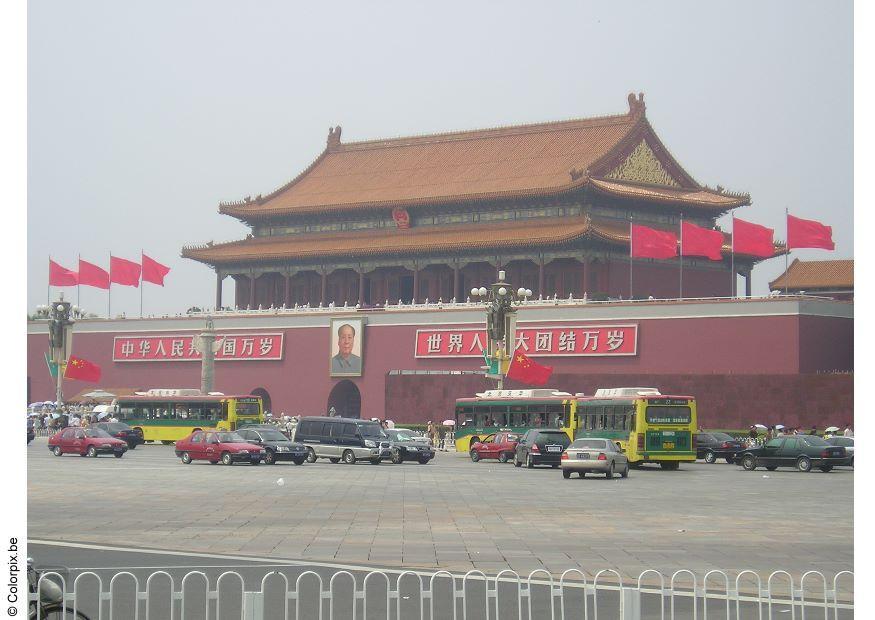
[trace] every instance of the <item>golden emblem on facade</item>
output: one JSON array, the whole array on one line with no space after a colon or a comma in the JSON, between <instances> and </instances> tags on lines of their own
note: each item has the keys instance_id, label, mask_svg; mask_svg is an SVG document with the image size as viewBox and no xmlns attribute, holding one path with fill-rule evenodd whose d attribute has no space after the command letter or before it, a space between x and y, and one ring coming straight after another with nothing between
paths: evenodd
<instances>
[{"instance_id":1,"label":"golden emblem on facade","mask_svg":"<svg viewBox=\"0 0 875 620\"><path fill-rule=\"evenodd\" d=\"M607 178L676 187L680 186L667 172L644 139L642 140L623 163L609 173Z\"/></svg>"}]
</instances>

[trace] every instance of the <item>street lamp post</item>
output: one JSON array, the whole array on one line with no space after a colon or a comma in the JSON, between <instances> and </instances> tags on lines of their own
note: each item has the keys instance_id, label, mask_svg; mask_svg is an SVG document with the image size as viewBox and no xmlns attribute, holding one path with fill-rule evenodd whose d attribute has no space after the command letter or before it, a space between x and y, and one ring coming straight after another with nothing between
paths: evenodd
<instances>
[{"instance_id":1,"label":"street lamp post","mask_svg":"<svg viewBox=\"0 0 875 620\"><path fill-rule=\"evenodd\" d=\"M505 280L506 272L501 269L498 273L498 281L490 285L488 289L484 286L472 288L471 295L475 298L480 297L486 302L487 310L487 357L491 359L498 358L498 373L490 374L487 370L487 376L497 380L497 389L503 389L502 363L512 354L515 341L516 309L513 304L519 305L532 295L532 290L521 287L515 291Z\"/></svg>"},{"instance_id":2,"label":"street lamp post","mask_svg":"<svg viewBox=\"0 0 875 620\"><path fill-rule=\"evenodd\" d=\"M74 318L80 312L79 308L64 300L61 292L59 301L54 302L50 305L37 307L38 314L48 317L50 354L50 358L56 369L56 409L60 409L63 404L63 378L64 370L68 356L72 348L72 342Z\"/></svg>"}]
</instances>

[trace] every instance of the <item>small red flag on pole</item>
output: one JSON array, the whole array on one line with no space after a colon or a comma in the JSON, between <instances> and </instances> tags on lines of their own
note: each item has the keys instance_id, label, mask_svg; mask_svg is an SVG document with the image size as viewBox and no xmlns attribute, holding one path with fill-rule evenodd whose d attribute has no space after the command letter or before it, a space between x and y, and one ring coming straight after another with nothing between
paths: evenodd
<instances>
[{"instance_id":1,"label":"small red flag on pole","mask_svg":"<svg viewBox=\"0 0 875 620\"><path fill-rule=\"evenodd\" d=\"M546 384L553 371L552 367L542 365L535 362L530 359L523 353L518 351L514 354L507 371L507 377L530 385L535 385L542 386Z\"/></svg>"},{"instance_id":2,"label":"small red flag on pole","mask_svg":"<svg viewBox=\"0 0 875 620\"><path fill-rule=\"evenodd\" d=\"M768 258L774 256L774 245L773 240L774 230L766 227L739 219L733 217L733 230L732 234L733 252L761 258Z\"/></svg>"},{"instance_id":3,"label":"small red flag on pole","mask_svg":"<svg viewBox=\"0 0 875 620\"><path fill-rule=\"evenodd\" d=\"M98 365L84 359L71 355L67 362L64 373L64 378L76 380L80 380L90 382L99 382L101 375L101 369Z\"/></svg>"},{"instance_id":4,"label":"small red flag on pole","mask_svg":"<svg viewBox=\"0 0 875 620\"><path fill-rule=\"evenodd\" d=\"M79 284L104 289L109 289L110 285L110 277L108 272L99 267L80 258L79 261Z\"/></svg>"},{"instance_id":5,"label":"small red flag on pole","mask_svg":"<svg viewBox=\"0 0 875 620\"><path fill-rule=\"evenodd\" d=\"M678 243L677 236L671 232L655 230L646 226L631 224L631 256L639 258L667 259L677 257L677 247Z\"/></svg>"},{"instance_id":6,"label":"small red flag on pole","mask_svg":"<svg viewBox=\"0 0 875 620\"><path fill-rule=\"evenodd\" d=\"M79 283L77 272L67 269L50 259L49 262L49 285L62 287L67 286L75 286Z\"/></svg>"},{"instance_id":7,"label":"small red flag on pole","mask_svg":"<svg viewBox=\"0 0 875 620\"><path fill-rule=\"evenodd\" d=\"M164 285L164 277L169 273L170 268L158 262L144 254L142 254L142 281L156 284L162 286Z\"/></svg>"},{"instance_id":8,"label":"small red flag on pole","mask_svg":"<svg viewBox=\"0 0 875 620\"><path fill-rule=\"evenodd\" d=\"M832 239L832 228L813 220L808 220L788 215L787 216L787 249L802 248L811 248L831 250L835 250L835 245Z\"/></svg>"},{"instance_id":9,"label":"small red flag on pole","mask_svg":"<svg viewBox=\"0 0 875 620\"><path fill-rule=\"evenodd\" d=\"M681 251L681 256L701 256L716 261L722 260L722 254L723 236L721 232L700 227L687 222L682 222Z\"/></svg>"},{"instance_id":10,"label":"small red flag on pole","mask_svg":"<svg viewBox=\"0 0 875 620\"><path fill-rule=\"evenodd\" d=\"M112 256L110 258L110 282L122 285L138 287L140 282L141 266L135 262Z\"/></svg>"}]
</instances>

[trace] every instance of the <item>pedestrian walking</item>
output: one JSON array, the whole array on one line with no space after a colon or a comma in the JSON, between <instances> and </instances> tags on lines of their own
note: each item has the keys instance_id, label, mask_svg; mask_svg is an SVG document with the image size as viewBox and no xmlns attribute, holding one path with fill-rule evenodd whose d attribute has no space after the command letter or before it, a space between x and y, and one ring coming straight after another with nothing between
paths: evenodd
<instances>
[{"instance_id":1,"label":"pedestrian walking","mask_svg":"<svg viewBox=\"0 0 875 620\"><path fill-rule=\"evenodd\" d=\"M851 423L850 422L846 424L846 427L843 432L843 436L852 438L855 436L851 427Z\"/></svg>"}]
</instances>

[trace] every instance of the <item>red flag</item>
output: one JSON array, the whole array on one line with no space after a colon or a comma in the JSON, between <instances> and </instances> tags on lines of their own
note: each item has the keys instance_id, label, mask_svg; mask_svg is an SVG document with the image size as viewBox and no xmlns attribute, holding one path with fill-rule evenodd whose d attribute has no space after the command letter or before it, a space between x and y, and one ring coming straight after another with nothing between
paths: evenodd
<instances>
[{"instance_id":1,"label":"red flag","mask_svg":"<svg viewBox=\"0 0 875 620\"><path fill-rule=\"evenodd\" d=\"M773 238L774 230L766 227L748 222L738 219L733 219L733 252L763 258L773 257L774 253L774 247Z\"/></svg>"},{"instance_id":2,"label":"red flag","mask_svg":"<svg viewBox=\"0 0 875 620\"><path fill-rule=\"evenodd\" d=\"M78 283L78 274L61 266L50 259L49 262L49 286L76 286Z\"/></svg>"},{"instance_id":3,"label":"red flag","mask_svg":"<svg viewBox=\"0 0 875 620\"><path fill-rule=\"evenodd\" d=\"M687 222L682 222L681 247L681 256L702 256L717 261L722 260L722 256L723 234L719 231L703 228Z\"/></svg>"},{"instance_id":4,"label":"red flag","mask_svg":"<svg viewBox=\"0 0 875 620\"><path fill-rule=\"evenodd\" d=\"M675 233L657 230L647 227L633 224L631 228L631 247L632 257L664 259L672 258L677 255L677 238Z\"/></svg>"},{"instance_id":5,"label":"red flag","mask_svg":"<svg viewBox=\"0 0 875 620\"><path fill-rule=\"evenodd\" d=\"M142 254L142 278L143 282L149 282L163 286L164 284L164 277L169 273L170 268L157 262L144 254Z\"/></svg>"},{"instance_id":6,"label":"red flag","mask_svg":"<svg viewBox=\"0 0 875 620\"><path fill-rule=\"evenodd\" d=\"M832 237L832 228L813 220L807 220L795 217L787 214L787 249L800 248L817 248L829 250L834 250L835 246Z\"/></svg>"},{"instance_id":7,"label":"red flag","mask_svg":"<svg viewBox=\"0 0 875 620\"><path fill-rule=\"evenodd\" d=\"M542 365L530 360L523 352L515 352L507 371L507 377L531 385L535 385L542 386L546 384L553 371L552 367Z\"/></svg>"},{"instance_id":8,"label":"red flag","mask_svg":"<svg viewBox=\"0 0 875 620\"><path fill-rule=\"evenodd\" d=\"M141 270L141 266L135 262L112 256L110 258L110 282L118 284L137 287L139 284Z\"/></svg>"},{"instance_id":9,"label":"red flag","mask_svg":"<svg viewBox=\"0 0 875 620\"><path fill-rule=\"evenodd\" d=\"M101 268L79 258L79 284L90 286L103 289L110 289L110 282L109 273Z\"/></svg>"},{"instance_id":10,"label":"red flag","mask_svg":"<svg viewBox=\"0 0 875 620\"><path fill-rule=\"evenodd\" d=\"M101 369L98 365L83 359L71 355L69 358L65 368L64 377L68 379L72 379L93 382L99 382L101 375Z\"/></svg>"}]
</instances>

